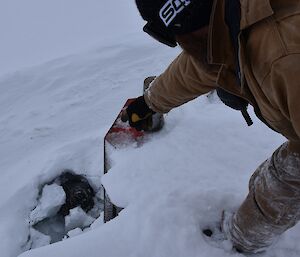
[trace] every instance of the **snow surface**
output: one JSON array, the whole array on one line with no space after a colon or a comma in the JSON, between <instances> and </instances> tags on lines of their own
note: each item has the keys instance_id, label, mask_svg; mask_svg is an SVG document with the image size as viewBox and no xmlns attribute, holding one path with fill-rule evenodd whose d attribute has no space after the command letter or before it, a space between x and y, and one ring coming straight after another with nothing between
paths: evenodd
<instances>
[{"instance_id":1,"label":"snow surface","mask_svg":"<svg viewBox=\"0 0 300 257\"><path fill-rule=\"evenodd\" d=\"M115 34L111 35L89 51L56 59L38 66L0 76L0 165L1 171L0 190L0 257L68 257L97 256L114 257L119 256L142 257L180 257L184 256L211 257L242 256L229 250L227 242L219 248L207 241L201 234L201 229L219 221L222 209L235 210L246 196L249 177L259 164L268 157L285 140L254 119L255 124L248 128L239 113L229 109L214 98L202 97L172 111L166 117L166 124L162 131L152 135L149 141L139 148L132 147L112 152L113 165L108 174L101 178L103 171L103 138L126 99L141 95L143 77L161 73L170 61L177 55L179 50L169 49L153 42L142 34L132 30L122 22ZM114 203L125 208L116 219L104 224L98 219L83 234L77 229L69 233L70 238L57 243L25 252L30 231L29 218L31 212L37 204L40 186L52 180L65 169L71 169L85 175L98 186L103 183ZM296 226L283 235L277 243L261 256L267 257L300 256L300 227ZM119 13L125 14L136 12L132 4L128 5L120 2ZM36 233L44 245L50 240ZM102 22L114 16L108 10ZM107 7L119 6L114 0ZM135 16L138 25L142 22Z\"/></svg>"},{"instance_id":2,"label":"snow surface","mask_svg":"<svg viewBox=\"0 0 300 257\"><path fill-rule=\"evenodd\" d=\"M100 42L107 41L108 45L114 40L114 36L123 31L132 33L140 29L142 23L141 19L138 19L138 14L134 5L134 1L110 0L50 0L46 1L34 0L0 0L0 26L1 36L0 59L0 73L10 72L25 66L35 65L48 60L68 54L76 53L92 46L97 46Z\"/></svg>"}]
</instances>

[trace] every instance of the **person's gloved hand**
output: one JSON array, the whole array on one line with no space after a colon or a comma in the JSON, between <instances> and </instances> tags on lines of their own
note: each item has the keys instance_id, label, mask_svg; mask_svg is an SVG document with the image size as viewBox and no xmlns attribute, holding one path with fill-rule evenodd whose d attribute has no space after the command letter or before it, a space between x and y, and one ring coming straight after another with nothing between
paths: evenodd
<instances>
[{"instance_id":1,"label":"person's gloved hand","mask_svg":"<svg viewBox=\"0 0 300 257\"><path fill-rule=\"evenodd\" d=\"M151 110L148 106L145 101L144 96L141 96L137 98L130 104L129 105L126 110L127 116L130 126L135 128L140 131L141 130L149 130L152 126L152 115L156 113L155 112Z\"/></svg>"}]
</instances>

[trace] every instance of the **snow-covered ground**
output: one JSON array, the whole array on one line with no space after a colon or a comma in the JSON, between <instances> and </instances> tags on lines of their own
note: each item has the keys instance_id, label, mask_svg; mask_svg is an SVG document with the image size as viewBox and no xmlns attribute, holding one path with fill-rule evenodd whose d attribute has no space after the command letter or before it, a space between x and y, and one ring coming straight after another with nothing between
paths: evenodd
<instances>
[{"instance_id":1,"label":"snow-covered ground","mask_svg":"<svg viewBox=\"0 0 300 257\"><path fill-rule=\"evenodd\" d=\"M104 256L157 257L178 256L219 257L239 255L230 251L228 241L217 247L202 236L200 229L219 221L222 209L235 210L246 196L248 179L257 166L271 154L285 140L255 119L255 125L248 128L239 113L226 107L214 98L202 97L172 111L165 117L166 123L162 131L152 135L149 141L139 148L132 147L112 152L113 165L109 173L101 178L103 171L103 138L126 99L141 95L143 77L161 73L178 51L154 43L137 30L128 28L125 21L115 34L106 33L106 38L88 51L59 58L37 66L10 73L0 77L0 167L1 171L0 188L0 257L61 257ZM92 224L91 229L82 233L75 229L70 239L25 252L30 231L29 220L33 209L38 203L39 186L51 180L66 169L71 169L85 175L97 185L102 181L114 203L125 208L117 218L105 224L101 223L102 216ZM278 243L261 256L267 257L300 256L299 235L300 227L296 226L281 237ZM124 15L135 12L132 3L128 6L122 2L118 11ZM136 24L143 24L136 16ZM118 6L112 1L111 7Z\"/></svg>"},{"instance_id":2,"label":"snow-covered ground","mask_svg":"<svg viewBox=\"0 0 300 257\"><path fill-rule=\"evenodd\" d=\"M18 69L30 65L34 65L58 57L84 50L88 47L95 46L104 41L108 41L108 46L111 41L116 40L115 35L119 34L124 35L124 32L131 33L137 31L140 27L142 23L141 19L137 19L138 15L136 11L134 1L111 0L107 1L103 0L50 0L46 1L34 0L0 0L0 28L1 34L0 57L0 74Z\"/></svg>"}]
</instances>

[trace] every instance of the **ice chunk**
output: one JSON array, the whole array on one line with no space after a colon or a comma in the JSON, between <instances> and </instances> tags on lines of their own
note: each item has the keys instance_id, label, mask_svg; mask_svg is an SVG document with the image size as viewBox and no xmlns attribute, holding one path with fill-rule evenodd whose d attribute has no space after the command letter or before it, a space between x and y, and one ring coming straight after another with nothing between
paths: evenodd
<instances>
[{"instance_id":1,"label":"ice chunk","mask_svg":"<svg viewBox=\"0 0 300 257\"><path fill-rule=\"evenodd\" d=\"M60 241L64 237L66 233L65 228L65 218L60 215L56 215L50 218L47 218L39 222L33 226L33 228L42 233L51 237L51 241L50 243L54 243Z\"/></svg>"},{"instance_id":2,"label":"ice chunk","mask_svg":"<svg viewBox=\"0 0 300 257\"><path fill-rule=\"evenodd\" d=\"M48 217L51 217L57 214L57 213L66 200L66 197L65 192L62 187L56 184L52 184L50 185L45 185L42 191L42 193L37 205L35 209L31 212L30 217L30 222L31 224L35 224L40 221Z\"/></svg>"},{"instance_id":3,"label":"ice chunk","mask_svg":"<svg viewBox=\"0 0 300 257\"><path fill-rule=\"evenodd\" d=\"M68 237L70 237L70 238L78 235L82 233L83 232L82 229L78 228L76 228L72 230L67 233Z\"/></svg>"},{"instance_id":4,"label":"ice chunk","mask_svg":"<svg viewBox=\"0 0 300 257\"><path fill-rule=\"evenodd\" d=\"M104 223L104 214L103 210L100 214L100 215L91 225L91 229L94 229L99 227L103 225Z\"/></svg>"},{"instance_id":5,"label":"ice chunk","mask_svg":"<svg viewBox=\"0 0 300 257\"><path fill-rule=\"evenodd\" d=\"M89 226L96 220L83 211L81 207L77 207L70 210L70 214L65 217L65 223L67 232L68 231L79 227L80 228L84 228Z\"/></svg>"},{"instance_id":6,"label":"ice chunk","mask_svg":"<svg viewBox=\"0 0 300 257\"><path fill-rule=\"evenodd\" d=\"M32 228L30 228L30 239L32 243L31 245L31 249L34 249L40 247L45 246L49 244L50 244L51 240L50 236L48 236Z\"/></svg>"}]
</instances>

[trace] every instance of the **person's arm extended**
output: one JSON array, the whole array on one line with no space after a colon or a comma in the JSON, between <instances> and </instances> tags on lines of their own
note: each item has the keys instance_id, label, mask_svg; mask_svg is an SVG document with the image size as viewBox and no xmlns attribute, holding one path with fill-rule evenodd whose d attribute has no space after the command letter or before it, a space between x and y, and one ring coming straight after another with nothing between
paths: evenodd
<instances>
[{"instance_id":1,"label":"person's arm extended","mask_svg":"<svg viewBox=\"0 0 300 257\"><path fill-rule=\"evenodd\" d=\"M167 113L172 109L194 99L199 96L207 93L216 88L215 82L217 78L217 72L211 72L209 73L203 70L192 57L183 51L170 65L165 72L155 79L148 90L147 89L144 96L147 104L153 111L161 113Z\"/></svg>"}]
</instances>

